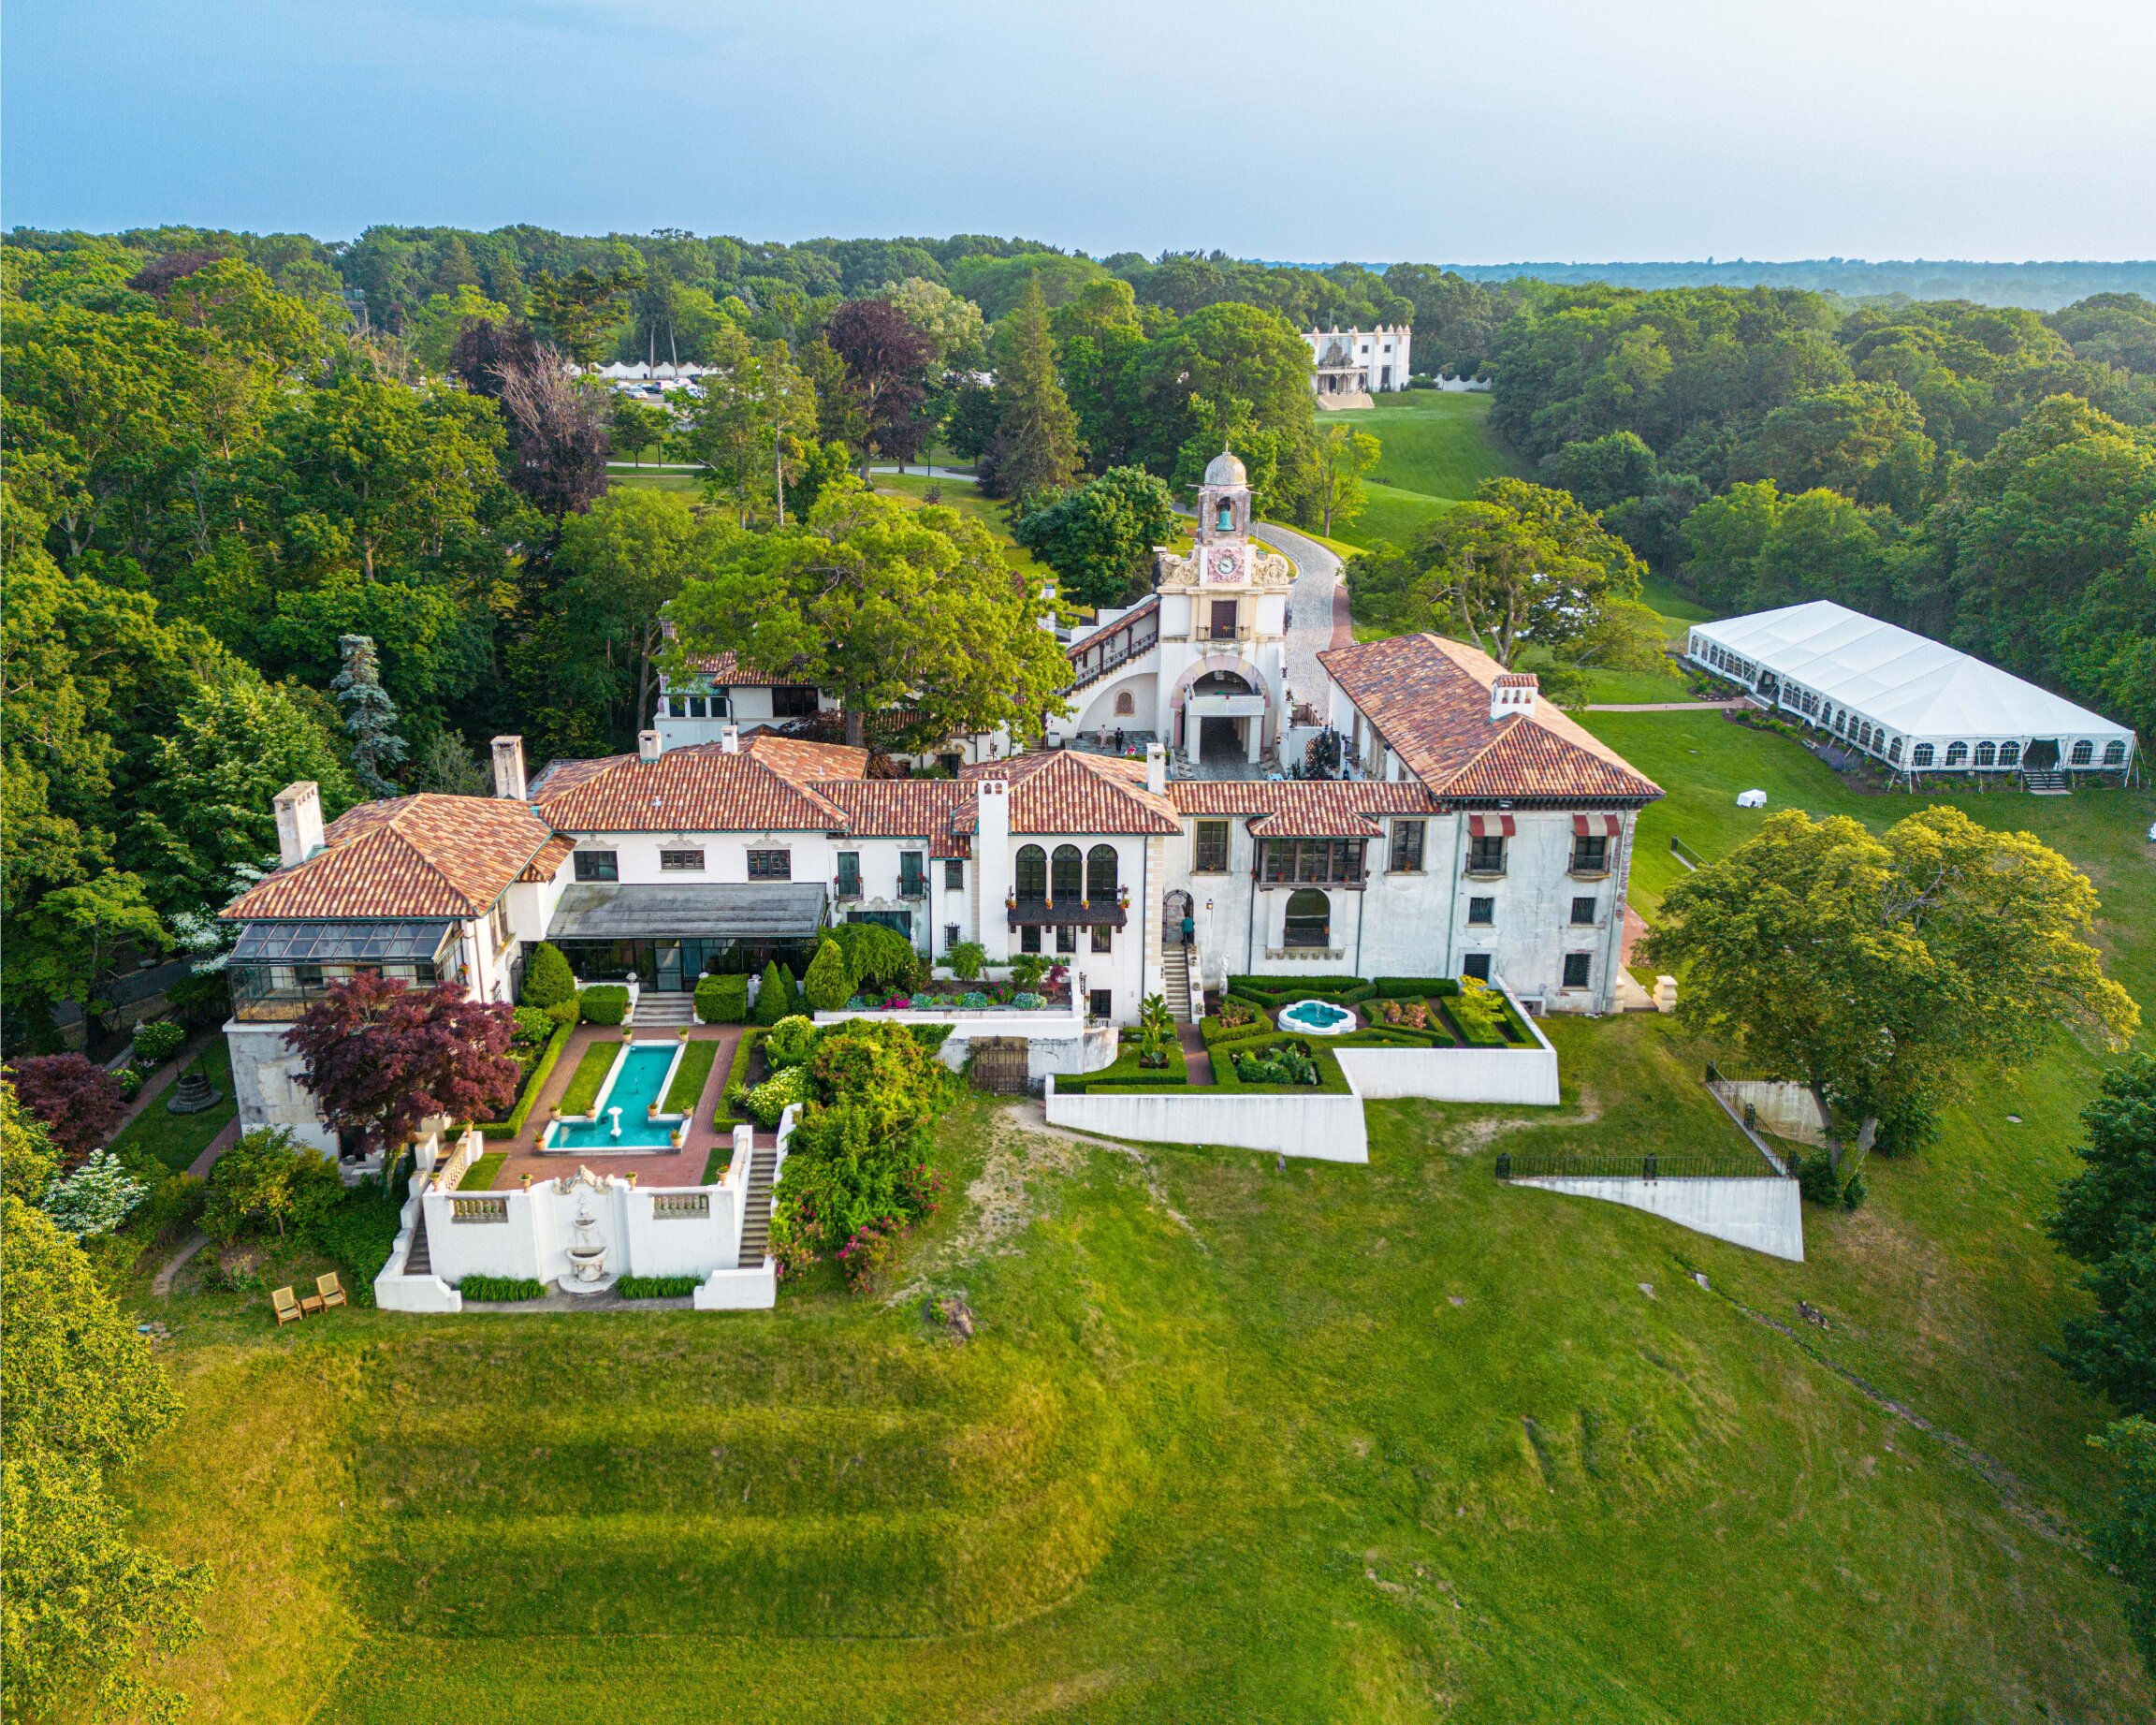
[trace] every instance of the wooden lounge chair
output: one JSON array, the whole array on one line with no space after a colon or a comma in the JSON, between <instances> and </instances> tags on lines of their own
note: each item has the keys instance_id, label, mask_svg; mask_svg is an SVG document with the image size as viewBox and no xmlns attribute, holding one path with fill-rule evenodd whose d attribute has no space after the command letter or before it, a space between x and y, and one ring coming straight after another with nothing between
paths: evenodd
<instances>
[{"instance_id":1,"label":"wooden lounge chair","mask_svg":"<svg viewBox=\"0 0 2156 1725\"><path fill-rule=\"evenodd\" d=\"M343 1306L347 1304L347 1298L335 1271L317 1277L316 1287L325 1308Z\"/></svg>"},{"instance_id":2,"label":"wooden lounge chair","mask_svg":"<svg viewBox=\"0 0 2156 1725\"><path fill-rule=\"evenodd\" d=\"M302 1308L296 1299L292 1286L284 1286L274 1291L271 1297L278 1325L290 1322L299 1322L304 1315Z\"/></svg>"}]
</instances>

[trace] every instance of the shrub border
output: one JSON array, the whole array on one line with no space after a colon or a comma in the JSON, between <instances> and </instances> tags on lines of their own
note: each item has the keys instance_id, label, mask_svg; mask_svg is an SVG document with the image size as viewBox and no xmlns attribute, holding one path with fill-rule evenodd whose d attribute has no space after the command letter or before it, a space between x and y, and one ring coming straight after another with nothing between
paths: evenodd
<instances>
[{"instance_id":1,"label":"shrub border","mask_svg":"<svg viewBox=\"0 0 2156 1725\"><path fill-rule=\"evenodd\" d=\"M1120 1031L1115 1061L1099 1071L1067 1079L1058 1075L1056 1088L1058 1095L1080 1095L1096 1086L1113 1089L1183 1089L1188 1086L1187 1060L1177 1038L1169 1043L1169 1065L1158 1070L1138 1066L1135 1033Z\"/></svg>"},{"instance_id":2,"label":"shrub border","mask_svg":"<svg viewBox=\"0 0 2156 1725\"><path fill-rule=\"evenodd\" d=\"M551 1074L575 1026L573 1022L561 1025L549 1038L516 1105L505 1121L479 1123L478 1130L483 1137L489 1140L513 1139L523 1131L544 1086Z\"/></svg>"}]
</instances>

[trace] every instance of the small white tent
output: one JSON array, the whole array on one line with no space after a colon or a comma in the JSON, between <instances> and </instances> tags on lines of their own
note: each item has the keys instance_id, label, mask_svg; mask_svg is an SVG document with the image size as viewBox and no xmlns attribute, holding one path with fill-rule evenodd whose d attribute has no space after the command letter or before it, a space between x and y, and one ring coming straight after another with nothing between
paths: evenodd
<instances>
[{"instance_id":1,"label":"small white tent","mask_svg":"<svg viewBox=\"0 0 2156 1725\"><path fill-rule=\"evenodd\" d=\"M1996 667L1921 636L1825 600L1690 627L1687 658L1746 687L1765 705L1830 733L1843 744L1913 776L1930 771L2020 772L2042 783L2079 770L2122 774L2133 760L2134 732Z\"/></svg>"}]
</instances>

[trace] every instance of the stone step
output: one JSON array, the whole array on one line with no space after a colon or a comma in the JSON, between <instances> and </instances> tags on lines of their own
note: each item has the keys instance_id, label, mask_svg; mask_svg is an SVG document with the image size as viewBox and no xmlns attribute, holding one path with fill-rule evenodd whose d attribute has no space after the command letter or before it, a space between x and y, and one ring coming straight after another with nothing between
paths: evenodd
<instances>
[{"instance_id":1,"label":"stone step","mask_svg":"<svg viewBox=\"0 0 2156 1725\"><path fill-rule=\"evenodd\" d=\"M646 991L640 994L632 1021L635 1027L675 1027L694 1023L692 995Z\"/></svg>"},{"instance_id":2,"label":"stone step","mask_svg":"<svg viewBox=\"0 0 2156 1725\"><path fill-rule=\"evenodd\" d=\"M424 1203L416 1210L413 1234L404 1265L404 1273L408 1275L431 1275L431 1267Z\"/></svg>"}]
</instances>

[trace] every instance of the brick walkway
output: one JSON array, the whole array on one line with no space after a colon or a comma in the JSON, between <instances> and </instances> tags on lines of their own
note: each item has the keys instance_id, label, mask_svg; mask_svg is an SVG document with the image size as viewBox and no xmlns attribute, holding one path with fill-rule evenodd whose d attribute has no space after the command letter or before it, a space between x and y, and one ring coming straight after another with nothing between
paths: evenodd
<instances>
[{"instance_id":1,"label":"brick walkway","mask_svg":"<svg viewBox=\"0 0 2156 1725\"><path fill-rule=\"evenodd\" d=\"M1198 1026L1186 1024L1177 1027L1179 1042L1186 1059L1188 1084L1192 1086L1213 1086L1216 1083L1210 1055Z\"/></svg>"}]
</instances>

